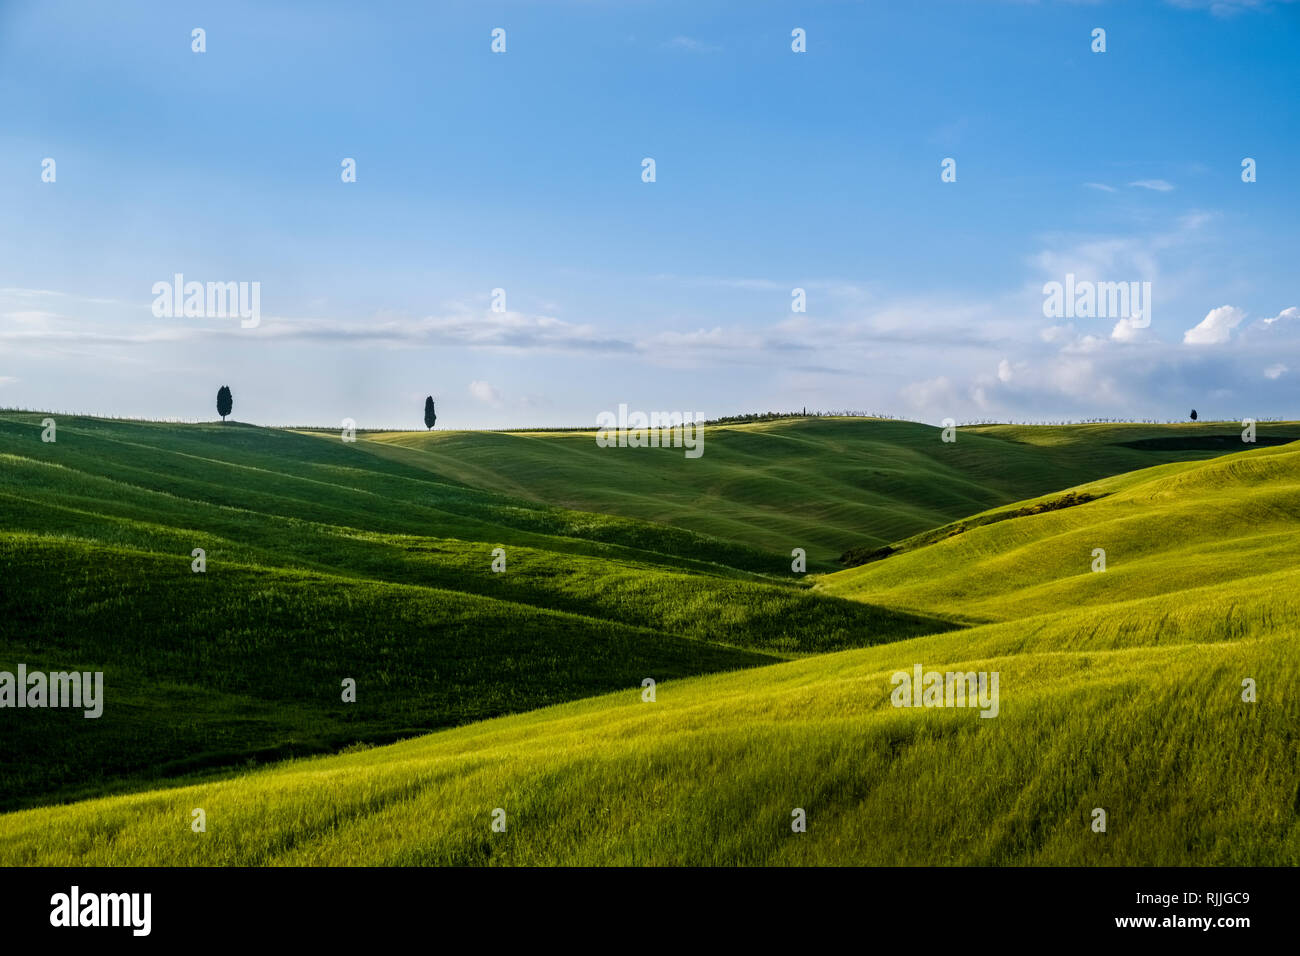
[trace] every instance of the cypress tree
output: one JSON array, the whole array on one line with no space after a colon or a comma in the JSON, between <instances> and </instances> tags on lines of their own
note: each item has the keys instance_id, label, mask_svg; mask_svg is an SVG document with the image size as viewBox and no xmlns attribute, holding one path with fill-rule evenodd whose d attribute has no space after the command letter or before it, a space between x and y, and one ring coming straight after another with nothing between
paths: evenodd
<instances>
[{"instance_id":1,"label":"cypress tree","mask_svg":"<svg viewBox=\"0 0 1300 956\"><path fill-rule=\"evenodd\" d=\"M217 410L224 422L226 417L231 414L233 407L233 397L231 391L228 386L222 385L217 394Z\"/></svg>"}]
</instances>

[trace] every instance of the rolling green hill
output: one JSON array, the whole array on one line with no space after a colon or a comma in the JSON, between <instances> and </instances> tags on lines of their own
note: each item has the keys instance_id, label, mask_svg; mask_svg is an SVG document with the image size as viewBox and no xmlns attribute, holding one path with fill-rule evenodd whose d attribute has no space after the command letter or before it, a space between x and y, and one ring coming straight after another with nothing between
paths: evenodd
<instances>
[{"instance_id":1,"label":"rolling green hill","mask_svg":"<svg viewBox=\"0 0 1300 956\"><path fill-rule=\"evenodd\" d=\"M1154 464L1204 458L1242 449L1239 426L1227 422L1172 425L991 426L960 429L956 443L942 443L940 429L911 422L848 418L814 418L704 427L703 456L687 460L680 449L599 448L592 432L409 432L359 434L358 447L453 480L539 502L658 522L787 556L794 547L806 548L810 570L837 570L839 555L852 548L882 546L976 512ZM1297 423L1266 423L1259 426L1260 440L1300 437ZM1144 439L1169 443L1153 447L1131 447Z\"/></svg>"},{"instance_id":2,"label":"rolling green hill","mask_svg":"<svg viewBox=\"0 0 1300 956\"><path fill-rule=\"evenodd\" d=\"M0 808L31 805L220 767L395 738L659 679L729 669L948 629L947 621L814 594L794 580L788 558L645 522L557 509L481 491L319 437L232 425L183 426L68 418L60 421L56 443L41 442L40 415L4 414L0 427L0 669L102 670L116 704L97 720L0 709ZM358 701L344 705L340 687L345 677L358 681ZM195 548L206 551L206 572L190 570ZM497 547L505 548L506 572L491 570Z\"/></svg>"},{"instance_id":3,"label":"rolling green hill","mask_svg":"<svg viewBox=\"0 0 1300 956\"><path fill-rule=\"evenodd\" d=\"M622 604L625 580L583 609L536 605L554 585L558 603L581 600L543 577L509 597L480 582L461 590L413 580L420 563L380 573L390 559L311 537L332 526L341 539L413 548L410 531L373 527L403 507L335 525L292 515L294 535L231 536L231 581L189 574L184 530L140 529L112 504L166 514L162 501L128 502L146 480L115 477L112 496L95 490L84 462L76 485L47 496L32 474L3 484L0 571L20 588L3 609L20 623L1 644L51 663L115 661L140 731L163 726L149 695L163 694L178 738L191 726L266 722L266 740L283 740L282 712L319 734L319 714L335 710L339 670L383 666L364 686L393 728L448 723L539 707L380 747L199 776L182 761L173 785L148 790L142 764L133 792L0 815L0 864L949 864L1300 865L1300 657L1294 637L1300 625L1300 445L1166 464L1075 485L1082 504L1027 514L1068 487L960 520L882 560L821 578L813 592L761 578L722 560L672 573L667 549L614 556L582 549L633 545L567 537L550 552L535 540L537 565L591 561L568 572L594 579L621 560L638 568L629 579L681 576ZM983 467L986 446L1116 459L1229 453L1213 425L1183 432L1144 426L1097 426L1078 432L1007 429L966 442L970 468ZM1001 695L995 720L968 709L891 707L892 673L925 670L997 672ZM431 471L425 452L376 441L345 449L351 468L369 458L389 493L411 481L424 502L444 484L468 502L501 502ZM323 474L309 436L257 435L237 441L288 441L257 468L294 449L303 478ZM718 589L681 618L648 610L703 579ZM50 711L48 728L15 751L8 769L85 720ZM290 481L241 472L263 501L260 524L292 505L270 502ZM77 757L103 743L73 732L64 791L91 764ZM89 515L78 529L33 530L58 504ZM211 461L251 464L216 435L197 439ZM876 629L868 647L852 647L856 601ZM6 466L51 470L47 452L26 449ZM659 679L655 702L642 701L638 668ZM633 521L615 527L635 541L656 532ZM1091 572L1093 547L1107 549L1107 572ZM327 507L336 491L323 489L300 506ZM206 810L208 832L190 831L193 808ZM807 811L807 833L791 832L793 809ZM343 485L362 490L370 478L350 470ZM1089 828L1097 807L1107 811L1106 833ZM841 622L840 639L823 640L826 620ZM506 811L506 832L491 830L495 809ZM91 519L105 509L119 520L101 528ZM310 564L288 544L301 532ZM155 766L169 742L148 741ZM947 618L976 625L951 631Z\"/></svg>"},{"instance_id":4,"label":"rolling green hill","mask_svg":"<svg viewBox=\"0 0 1300 956\"><path fill-rule=\"evenodd\" d=\"M1071 491L1095 499L1070 507L986 523L1000 514L995 510L941 530L929 543L866 565L823 577L818 587L827 593L980 621L1007 620L1067 607L1092 607L1239 581L1300 565L1300 447L1299 443L1232 454L1207 462L1162 465L1079 486ZM1097 548L1105 552L1105 573L1093 570Z\"/></svg>"},{"instance_id":5,"label":"rolling green hill","mask_svg":"<svg viewBox=\"0 0 1300 956\"><path fill-rule=\"evenodd\" d=\"M1300 658L1295 651L1300 573L1277 572L1260 593L1286 596L1269 609L1245 599L1254 616L1225 621L1220 613L1232 589L1030 619L660 685L655 703L643 702L634 690L463 727L360 753L289 763L217 781L0 816L0 864L179 865L671 864L1300 865L1297 811ZM927 667L1000 674L1000 713L990 720L969 709L901 709L890 706L891 671ZM1244 677L1258 681L1259 702L1240 700ZM190 831L192 809L207 812L207 833ZM1107 832L1090 830L1095 807L1107 812ZM807 813L807 833L790 830L795 808ZM506 832L490 829L495 809L506 811Z\"/></svg>"}]
</instances>

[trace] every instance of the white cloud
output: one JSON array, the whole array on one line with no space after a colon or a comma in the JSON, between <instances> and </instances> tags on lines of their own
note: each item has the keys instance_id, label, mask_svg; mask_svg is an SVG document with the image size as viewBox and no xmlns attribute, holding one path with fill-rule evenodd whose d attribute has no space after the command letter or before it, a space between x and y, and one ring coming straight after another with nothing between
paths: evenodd
<instances>
[{"instance_id":1,"label":"white cloud","mask_svg":"<svg viewBox=\"0 0 1300 956\"><path fill-rule=\"evenodd\" d=\"M955 402L953 385L945 375L932 379L910 383L901 389L902 396L916 409L940 410L960 406Z\"/></svg>"},{"instance_id":2,"label":"white cloud","mask_svg":"<svg viewBox=\"0 0 1300 956\"><path fill-rule=\"evenodd\" d=\"M577 352L598 351L629 351L633 345L625 340L603 334L590 325L569 323L552 317L510 311L502 313L464 309L449 315L424 317L419 319L380 317L360 321L317 319L284 319L268 316L254 334L268 338L327 340L397 344L439 344L511 351L542 349Z\"/></svg>"},{"instance_id":3,"label":"white cloud","mask_svg":"<svg viewBox=\"0 0 1300 956\"><path fill-rule=\"evenodd\" d=\"M1046 280L1063 281L1066 274L1073 273L1078 281L1116 281L1122 275L1126 281L1142 280L1153 281L1159 279L1156 252L1166 244L1164 237L1156 236L1148 239L1122 238L1088 239L1064 248L1046 249L1029 258L1029 263L1040 270Z\"/></svg>"},{"instance_id":4,"label":"white cloud","mask_svg":"<svg viewBox=\"0 0 1300 956\"><path fill-rule=\"evenodd\" d=\"M1114 341L1131 342L1137 340L1142 334L1141 329L1149 327L1145 325L1140 326L1134 325L1134 320L1128 317L1120 318L1112 330L1111 337Z\"/></svg>"},{"instance_id":5,"label":"white cloud","mask_svg":"<svg viewBox=\"0 0 1300 956\"><path fill-rule=\"evenodd\" d=\"M1117 191L1116 188L1106 184L1093 182L1087 182L1083 184L1086 187L1101 191L1113 193Z\"/></svg>"},{"instance_id":6,"label":"white cloud","mask_svg":"<svg viewBox=\"0 0 1300 956\"><path fill-rule=\"evenodd\" d=\"M698 348L727 349L731 348L752 347L759 344L754 333L735 329L725 330L719 326L709 330L703 329L687 332L668 330L657 332L641 340L639 344L650 351L663 347L691 349Z\"/></svg>"},{"instance_id":7,"label":"white cloud","mask_svg":"<svg viewBox=\"0 0 1300 956\"><path fill-rule=\"evenodd\" d=\"M634 341L601 332L591 325L570 323L549 316L455 308L449 314L419 318L381 314L358 320L264 316L260 327L243 331L237 322L218 320L144 320L130 325L97 323L60 317L58 323L49 320L50 313L31 312L7 313L0 321L0 345L18 347L44 344L65 347L81 345L135 345L206 340L216 337L244 337L278 341L385 345L389 346L450 345L509 352L543 350L576 353L622 353L636 350Z\"/></svg>"},{"instance_id":8,"label":"white cloud","mask_svg":"<svg viewBox=\"0 0 1300 956\"><path fill-rule=\"evenodd\" d=\"M1216 345L1228 342L1232 331L1245 319L1245 313L1236 307L1224 305L1210 311L1199 324L1184 333L1184 344L1205 345Z\"/></svg>"},{"instance_id":9,"label":"white cloud","mask_svg":"<svg viewBox=\"0 0 1300 956\"><path fill-rule=\"evenodd\" d=\"M1300 319L1300 308L1295 307L1291 307L1282 311L1276 316L1261 320L1264 325L1271 325L1280 321L1295 319Z\"/></svg>"},{"instance_id":10,"label":"white cloud","mask_svg":"<svg viewBox=\"0 0 1300 956\"><path fill-rule=\"evenodd\" d=\"M501 395L499 391L489 383L485 381L476 380L469 383L469 391L471 395L479 401L491 404L495 404L499 403L501 399Z\"/></svg>"},{"instance_id":11,"label":"white cloud","mask_svg":"<svg viewBox=\"0 0 1300 956\"><path fill-rule=\"evenodd\" d=\"M1284 365L1279 363L1270 366L1264 370L1264 376L1271 380L1275 380L1286 374L1290 370Z\"/></svg>"},{"instance_id":12,"label":"white cloud","mask_svg":"<svg viewBox=\"0 0 1300 956\"><path fill-rule=\"evenodd\" d=\"M999 380L1004 383L1010 382L1013 377L1012 369L1010 363L1007 359L1003 358L999 363L997 373Z\"/></svg>"},{"instance_id":13,"label":"white cloud","mask_svg":"<svg viewBox=\"0 0 1300 956\"><path fill-rule=\"evenodd\" d=\"M1093 363L1090 359L1070 357L1060 359L1053 363L1051 373L1053 386L1065 394L1088 397L1094 397L1096 390L1096 371Z\"/></svg>"},{"instance_id":14,"label":"white cloud","mask_svg":"<svg viewBox=\"0 0 1300 956\"><path fill-rule=\"evenodd\" d=\"M52 320L62 319L61 315L52 312L35 310L25 310L5 313L3 317L6 322L32 329L49 327Z\"/></svg>"},{"instance_id":15,"label":"white cloud","mask_svg":"<svg viewBox=\"0 0 1300 956\"><path fill-rule=\"evenodd\" d=\"M1132 187L1136 187L1154 191L1165 192L1172 191L1175 187L1170 183L1162 179L1148 179L1131 182L1128 185Z\"/></svg>"},{"instance_id":16,"label":"white cloud","mask_svg":"<svg viewBox=\"0 0 1300 956\"><path fill-rule=\"evenodd\" d=\"M1063 354L1078 354L1098 352L1105 348L1107 340L1091 334L1086 334L1066 344L1061 350Z\"/></svg>"}]
</instances>

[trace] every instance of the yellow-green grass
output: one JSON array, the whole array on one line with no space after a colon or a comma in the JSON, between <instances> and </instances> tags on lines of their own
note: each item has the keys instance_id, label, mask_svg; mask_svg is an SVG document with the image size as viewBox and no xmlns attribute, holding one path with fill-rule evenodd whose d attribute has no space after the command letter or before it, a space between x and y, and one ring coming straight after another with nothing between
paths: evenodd
<instances>
[{"instance_id":1,"label":"yellow-green grass","mask_svg":"<svg viewBox=\"0 0 1300 956\"><path fill-rule=\"evenodd\" d=\"M1080 486L1104 497L1072 508L976 526L944 541L825 579L815 591L769 582L764 547L608 515L585 515L480 491L436 472L425 450L377 441L342 444L261 429L181 428L76 420L64 447L34 448L30 418L0 416L0 670L20 660L59 668L108 662L122 706L108 752L80 714L50 710L0 732L0 761L33 803L113 792L123 794L0 815L0 864L859 863L1297 864L1300 566L1294 545L1298 452L1284 447L1147 469ZM1114 466L1225 453L1224 425L1190 430L1098 425L1091 434L1003 427L966 432L940 456L961 448L959 491L931 516L966 498L1009 505L1007 487L989 489L1008 463L1035 467L1032 483ZM999 672L1000 716L986 720L970 709L913 710L890 707L891 673L925 669ZM581 697L588 699L457 727L397 744L235 773L240 758L292 756ZM351 713L337 703L337 674L375 662L380 693ZM514 473L570 467L546 434L532 463L516 458ZM210 578L190 574L188 546L196 533L213 542ZM507 542L518 579L487 569L491 541ZM855 628L878 646L780 662L779 658L850 645ZM911 495L930 495L945 472L916 467ZM640 672L660 680L654 704L640 701ZM873 486L905 501L901 471ZM941 634L944 617L996 622ZM1109 571L1091 573L1092 547L1107 547ZM807 810L808 833L791 832L790 811ZM1095 807L1108 811L1107 834L1089 829ZM207 811L208 833L191 832L193 808ZM589 484L599 498L609 474L592 466ZM813 510L799 517L803 528L830 526ZM506 833L491 831L494 808L507 811ZM1247 677L1258 684L1257 703L1241 700ZM761 524L765 512L742 498L742 511ZM1189 447L1131 448L1151 438Z\"/></svg>"},{"instance_id":2,"label":"yellow-green grass","mask_svg":"<svg viewBox=\"0 0 1300 956\"><path fill-rule=\"evenodd\" d=\"M1244 629L1219 615L1238 598L1224 585L1190 596L1152 598L1153 604L1087 609L783 663L743 672L661 683L654 703L642 702L638 689L445 731L391 746L283 765L195 785L0 816L0 865L689 864L1300 865L1297 811L1300 658L1293 649L1298 605L1293 597L1264 614L1258 601ZM972 709L910 709L891 706L892 672L925 669L999 672L999 716L988 720ZM1272 583L1294 596L1300 573L1286 571ZM1242 701L1243 679L1257 681L1258 702ZM191 831L193 809L206 812L207 833ZM807 833L790 829L796 807L807 813ZM1105 834L1091 829L1096 807L1108 814ZM505 810L506 832L491 830L495 809ZM1165 622L1177 618L1187 626L1171 632Z\"/></svg>"},{"instance_id":3,"label":"yellow-green grass","mask_svg":"<svg viewBox=\"0 0 1300 956\"><path fill-rule=\"evenodd\" d=\"M1300 566L1300 443L1241 452L1209 461L1163 465L1080 486L1071 490L1103 497L1072 507L980 525L976 515L967 529L928 545L821 578L817 587L826 593L979 621L1014 619L1058 608L1097 606L1209 585L1235 583L1242 588L1257 575ZM1096 548L1105 552L1105 572L1093 571Z\"/></svg>"},{"instance_id":4,"label":"yellow-green grass","mask_svg":"<svg viewBox=\"0 0 1300 956\"><path fill-rule=\"evenodd\" d=\"M450 431L361 433L357 448L470 485L554 505L648 520L787 555L795 546L806 549L812 570L836 570L838 557L849 548L884 545L969 514L1096 479L1168 461L1204 458L1241 448L1238 426L1209 423L1193 425L1004 426L961 429L955 443L942 442L940 428L909 422L847 418L814 418L704 427L703 455L687 460L680 448L598 448L593 431L491 433ZM1297 423L1266 423L1258 429L1262 441L1300 436ZM1192 447L1138 449L1123 443L1154 438ZM1226 440L1199 448L1195 440L1220 435Z\"/></svg>"}]
</instances>

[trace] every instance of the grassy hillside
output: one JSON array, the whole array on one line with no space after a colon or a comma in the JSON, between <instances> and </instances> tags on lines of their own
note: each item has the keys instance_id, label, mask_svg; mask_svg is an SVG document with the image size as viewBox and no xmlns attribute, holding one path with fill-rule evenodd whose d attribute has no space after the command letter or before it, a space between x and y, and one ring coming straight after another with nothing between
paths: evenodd
<instances>
[{"instance_id":1,"label":"grassy hillside","mask_svg":"<svg viewBox=\"0 0 1300 956\"><path fill-rule=\"evenodd\" d=\"M879 602L965 614L972 607L993 623L718 674L666 680L653 703L642 702L638 688L452 729L393 745L222 776L176 787L0 816L0 864L168 864L1016 864L1300 865L1300 653L1300 569L1294 532L1300 449L1261 448L1202 463L1165 465L1086 486L1103 497L1069 508L977 525L941 542L823 579L824 588ZM927 669L999 673L999 715L986 720L974 709L907 709L890 706L892 672ZM1108 547L1108 572L1089 572L1091 543ZM191 810L207 811L208 833L190 831ZM1108 812L1107 833L1089 829L1095 807ZM795 807L807 811L807 833L790 831ZM508 814L504 834L490 828L496 807ZM1255 682L1257 701L1242 700L1244 680Z\"/></svg>"},{"instance_id":2,"label":"grassy hillside","mask_svg":"<svg viewBox=\"0 0 1300 956\"><path fill-rule=\"evenodd\" d=\"M665 678L752 666L790 657L945 630L947 622L814 594L793 580L788 559L693 533L622 518L566 511L480 491L322 438L234 425L184 426L68 418L60 421L57 443L41 443L40 415L4 414L0 424L0 669L103 670L111 703L98 721L39 711L0 710L0 808L33 805L231 765L394 738ZM340 700L344 677L359 683L355 705ZM206 550L206 573L190 570L194 548ZM505 547L506 572L492 572L493 549Z\"/></svg>"},{"instance_id":3,"label":"grassy hillside","mask_svg":"<svg viewBox=\"0 0 1300 956\"><path fill-rule=\"evenodd\" d=\"M1294 687L1300 676L1294 645L1299 575L1292 572L1271 582L1287 600L1253 621L1250 635L1220 624L1214 595L1131 612L1114 608L960 632L661 685L655 703L642 702L635 690L461 728L361 753L289 763L219 781L0 816L0 863L5 864L889 864L1300 864L1295 751L1300 718ZM890 672L914 665L1000 672L1000 715L992 720L965 709L900 710L890 706ZM1194 615L1194 626L1175 636L1160 626L1160 614ZM1262 689L1258 704L1240 701L1241 679L1250 676ZM190 832L191 810L206 810L208 832ZM1109 814L1105 835L1088 827L1098 806ZM807 833L790 831L795 807L807 812ZM506 810L506 832L490 829L495 808Z\"/></svg>"},{"instance_id":4,"label":"grassy hillside","mask_svg":"<svg viewBox=\"0 0 1300 956\"><path fill-rule=\"evenodd\" d=\"M1238 425L1218 423L1171 425L995 426L961 429L956 443L942 443L940 429L915 423L879 420L818 418L704 427L704 454L687 460L680 449L598 448L592 432L479 433L446 431L361 434L358 447L469 485L560 506L654 521L786 555L795 547L806 548L811 570L837 570L839 556L849 548L881 546L976 512L1097 479L1165 462L1199 459L1241 449ZM1261 424L1261 440L1279 436L1300 437L1300 424ZM1133 447L1125 443L1167 439L1172 447Z\"/></svg>"},{"instance_id":5,"label":"grassy hillside","mask_svg":"<svg viewBox=\"0 0 1300 956\"><path fill-rule=\"evenodd\" d=\"M931 542L870 564L824 577L818 586L827 593L976 620L1008 620L1065 607L1092 607L1215 584L1228 584L1300 564L1300 443L1231 454L1208 462L1163 465L1080 486L1072 491L1099 497L1071 507L984 524L997 510L957 524ZM1093 572L1094 549L1105 551L1106 571Z\"/></svg>"}]
</instances>

